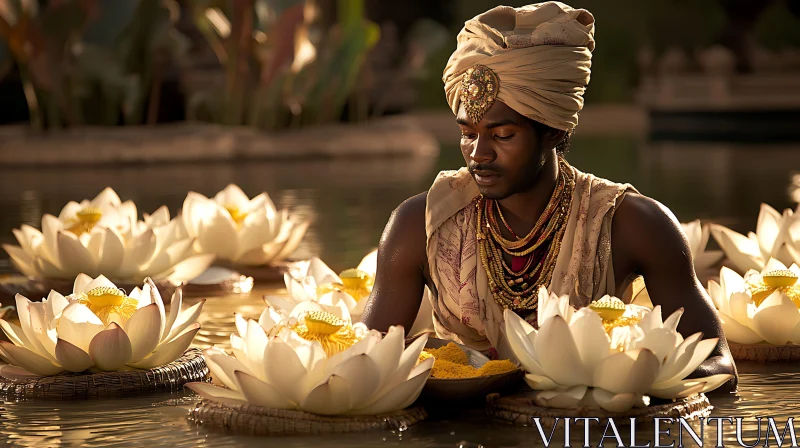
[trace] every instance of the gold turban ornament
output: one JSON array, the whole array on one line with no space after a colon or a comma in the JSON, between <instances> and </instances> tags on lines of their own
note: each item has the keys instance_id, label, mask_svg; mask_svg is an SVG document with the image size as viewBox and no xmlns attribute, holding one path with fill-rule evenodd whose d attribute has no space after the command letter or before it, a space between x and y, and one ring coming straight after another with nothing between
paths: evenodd
<instances>
[{"instance_id":1,"label":"gold turban ornament","mask_svg":"<svg viewBox=\"0 0 800 448\"><path fill-rule=\"evenodd\" d=\"M571 131L578 124L578 115L583 106L583 95L590 78L592 52L594 48L594 16L584 9L574 9L560 2L546 2L517 8L498 6L466 22L457 39L457 48L450 58L443 75L447 100L454 114L458 113L459 106L464 101L468 116L477 123L494 102L500 101L526 117L557 129Z\"/></svg>"}]
</instances>

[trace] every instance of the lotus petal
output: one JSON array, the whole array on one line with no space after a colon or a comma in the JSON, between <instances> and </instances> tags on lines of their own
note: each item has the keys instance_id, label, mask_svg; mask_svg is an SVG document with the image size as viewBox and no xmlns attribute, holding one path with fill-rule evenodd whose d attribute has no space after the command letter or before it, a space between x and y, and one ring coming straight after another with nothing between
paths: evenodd
<instances>
[{"instance_id":1,"label":"lotus petal","mask_svg":"<svg viewBox=\"0 0 800 448\"><path fill-rule=\"evenodd\" d=\"M170 341L159 346L154 353L138 362L129 364L134 367L145 369L150 369L168 364L179 358L189 347L200 328L199 324L196 323L182 334Z\"/></svg>"},{"instance_id":2,"label":"lotus petal","mask_svg":"<svg viewBox=\"0 0 800 448\"><path fill-rule=\"evenodd\" d=\"M156 348L160 340L161 323L159 310L156 304L150 304L143 308L138 309L125 324L124 329L130 340L132 351L130 362L134 363L151 354Z\"/></svg>"},{"instance_id":3,"label":"lotus petal","mask_svg":"<svg viewBox=\"0 0 800 448\"><path fill-rule=\"evenodd\" d=\"M57 235L57 240L60 266L68 267L75 272L95 272L97 268L96 263L92 256L87 249L76 236L71 233L63 231L59 231Z\"/></svg>"},{"instance_id":4,"label":"lotus petal","mask_svg":"<svg viewBox=\"0 0 800 448\"><path fill-rule=\"evenodd\" d=\"M101 320L84 305L76 302L73 302L64 309L57 325L57 332L60 338L76 346L85 352L88 352L90 343L97 334L103 330L103 324Z\"/></svg>"},{"instance_id":5,"label":"lotus petal","mask_svg":"<svg viewBox=\"0 0 800 448\"><path fill-rule=\"evenodd\" d=\"M760 249L757 242L747 238L739 233L732 231L720 225L712 224L710 226L711 234L725 253L725 254L738 271L744 272L750 269L761 269L763 262Z\"/></svg>"},{"instance_id":6,"label":"lotus petal","mask_svg":"<svg viewBox=\"0 0 800 448\"><path fill-rule=\"evenodd\" d=\"M42 376L49 376L62 372L64 368L55 364L49 360L24 347L18 347L10 343L4 341L0 341L0 347L14 359L18 364L18 366L23 368L32 373Z\"/></svg>"},{"instance_id":7,"label":"lotus petal","mask_svg":"<svg viewBox=\"0 0 800 448\"><path fill-rule=\"evenodd\" d=\"M208 367L215 382L219 382L231 389L238 391L238 385L234 379L234 372L238 370L250 373L244 365L236 359L228 356L216 349L208 349L203 352Z\"/></svg>"},{"instance_id":8,"label":"lotus petal","mask_svg":"<svg viewBox=\"0 0 800 448\"><path fill-rule=\"evenodd\" d=\"M524 320L511 310L504 311L505 331L506 338L514 354L526 371L538 375L544 375L544 371L538 362L533 356L535 352L534 345L528 337L522 324Z\"/></svg>"},{"instance_id":9,"label":"lotus petal","mask_svg":"<svg viewBox=\"0 0 800 448\"><path fill-rule=\"evenodd\" d=\"M640 406L644 404L642 395L633 393L614 393L598 388L594 388L589 392L593 400L600 408L610 412L625 412L636 406Z\"/></svg>"},{"instance_id":10,"label":"lotus petal","mask_svg":"<svg viewBox=\"0 0 800 448\"><path fill-rule=\"evenodd\" d=\"M95 366L102 370L109 371L116 371L126 364L131 359L132 351L131 342L121 327L112 321L104 330L99 332L90 342L88 352L94 362Z\"/></svg>"},{"instance_id":11,"label":"lotus petal","mask_svg":"<svg viewBox=\"0 0 800 448\"><path fill-rule=\"evenodd\" d=\"M563 389L564 386L556 383L550 378L545 376L527 373L524 378L526 383L531 389L544 391L545 390Z\"/></svg>"},{"instance_id":12,"label":"lotus petal","mask_svg":"<svg viewBox=\"0 0 800 448\"><path fill-rule=\"evenodd\" d=\"M351 396L348 382L339 376L332 375L324 382L318 385L311 390L300 403L301 408L309 412L322 415L341 415L348 411L351 407Z\"/></svg>"},{"instance_id":13,"label":"lotus petal","mask_svg":"<svg viewBox=\"0 0 800 448\"><path fill-rule=\"evenodd\" d=\"M285 409L293 409L294 405L285 397L281 394L280 390L269 384L243 371L234 371L234 379L245 400L249 403L258 406L262 406L266 408Z\"/></svg>"},{"instance_id":14,"label":"lotus petal","mask_svg":"<svg viewBox=\"0 0 800 448\"><path fill-rule=\"evenodd\" d=\"M602 362L608 358L610 347L610 342L603 325L602 319L597 313L591 312L577 317L570 326L570 330L572 333L585 370L594 370Z\"/></svg>"},{"instance_id":15,"label":"lotus petal","mask_svg":"<svg viewBox=\"0 0 800 448\"><path fill-rule=\"evenodd\" d=\"M790 342L794 328L800 323L800 314L794 302L790 299L781 291L775 291L766 299L760 305L752 320L754 330L767 342L774 345L784 345Z\"/></svg>"},{"instance_id":16,"label":"lotus petal","mask_svg":"<svg viewBox=\"0 0 800 448\"><path fill-rule=\"evenodd\" d=\"M382 377L381 366L367 354L362 354L351 358L341 363L332 370L331 374L346 381L350 397L350 408L357 408L365 406L371 403L371 399L382 386L381 381Z\"/></svg>"},{"instance_id":17,"label":"lotus petal","mask_svg":"<svg viewBox=\"0 0 800 448\"><path fill-rule=\"evenodd\" d=\"M546 375L552 378L558 378L560 383L566 386L572 386L586 384L591 380L590 372L585 371L578 349L575 344L569 327L563 317L557 315L547 320L547 325L541 326L535 341L534 347L541 365Z\"/></svg>"},{"instance_id":18,"label":"lotus petal","mask_svg":"<svg viewBox=\"0 0 800 448\"><path fill-rule=\"evenodd\" d=\"M180 334L188 327L196 322L200 314L205 303L205 299L180 312L168 334L163 340L166 341L170 341ZM165 326L165 333L167 332L167 328Z\"/></svg>"},{"instance_id":19,"label":"lotus petal","mask_svg":"<svg viewBox=\"0 0 800 448\"><path fill-rule=\"evenodd\" d=\"M537 405L545 407L566 409L567 408L575 408L581 401L587 393L588 388L584 385L578 385L564 390L547 390L536 393L534 401Z\"/></svg>"},{"instance_id":20,"label":"lotus petal","mask_svg":"<svg viewBox=\"0 0 800 448\"><path fill-rule=\"evenodd\" d=\"M191 383L187 383L185 386L197 394L206 399L223 404L232 405L238 405L247 404L242 394L234 390L215 386L211 384L198 382L193 382Z\"/></svg>"},{"instance_id":21,"label":"lotus petal","mask_svg":"<svg viewBox=\"0 0 800 448\"><path fill-rule=\"evenodd\" d=\"M307 374L306 370L294 350L281 340L276 338L271 340L265 357L266 377L268 383L276 387L280 390L293 402L298 403L302 401L304 396L304 381ZM334 393L325 388L318 392L320 394ZM336 384L333 386L338 392L340 384Z\"/></svg>"},{"instance_id":22,"label":"lotus petal","mask_svg":"<svg viewBox=\"0 0 800 448\"><path fill-rule=\"evenodd\" d=\"M93 366L94 362L89 355L89 354L72 344L62 339L58 339L55 349L55 354L58 361L65 370L72 372L82 372Z\"/></svg>"},{"instance_id":23,"label":"lotus petal","mask_svg":"<svg viewBox=\"0 0 800 448\"><path fill-rule=\"evenodd\" d=\"M594 373L593 385L613 393L622 393L643 394L647 392L659 373L660 363L655 354L647 349L637 349L618 353L609 356L599 363Z\"/></svg>"},{"instance_id":24,"label":"lotus petal","mask_svg":"<svg viewBox=\"0 0 800 448\"><path fill-rule=\"evenodd\" d=\"M730 316L719 310L718 315L727 339L727 340L741 344L754 344L763 341L763 338L757 333L750 328L741 324Z\"/></svg>"},{"instance_id":25,"label":"lotus petal","mask_svg":"<svg viewBox=\"0 0 800 448\"><path fill-rule=\"evenodd\" d=\"M648 392L649 395L659 398L670 399L675 399L684 398L694 394L700 393L704 390L706 383L695 379L690 379L675 383L670 383L670 385L662 387L653 387Z\"/></svg>"},{"instance_id":26,"label":"lotus petal","mask_svg":"<svg viewBox=\"0 0 800 448\"><path fill-rule=\"evenodd\" d=\"M433 358L429 358L422 362L413 370L409 379L398 386L392 389L385 395L374 401L366 407L351 410L348 414L355 415L379 415L406 408L412 404L419 396L424 386L430 375L430 370L434 362Z\"/></svg>"}]
</instances>

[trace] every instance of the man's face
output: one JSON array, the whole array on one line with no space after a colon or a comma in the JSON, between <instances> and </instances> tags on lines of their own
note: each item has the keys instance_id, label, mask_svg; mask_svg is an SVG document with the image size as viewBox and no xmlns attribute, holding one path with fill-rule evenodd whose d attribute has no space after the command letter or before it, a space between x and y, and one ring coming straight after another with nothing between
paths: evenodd
<instances>
[{"instance_id":1,"label":"man's face","mask_svg":"<svg viewBox=\"0 0 800 448\"><path fill-rule=\"evenodd\" d=\"M547 159L548 151L544 151L541 137L529 120L501 102L496 102L487 112L479 123L475 124L468 117L462 105L457 115L457 121L462 133L460 144L462 153L470 172L475 180L482 195L487 198L499 200L530 189Z\"/></svg>"}]
</instances>

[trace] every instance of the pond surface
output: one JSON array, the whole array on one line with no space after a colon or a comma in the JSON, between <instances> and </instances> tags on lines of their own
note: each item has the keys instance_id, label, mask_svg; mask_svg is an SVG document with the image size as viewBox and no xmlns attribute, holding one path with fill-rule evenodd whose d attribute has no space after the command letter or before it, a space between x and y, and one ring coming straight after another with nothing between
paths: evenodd
<instances>
[{"instance_id":1,"label":"pond surface","mask_svg":"<svg viewBox=\"0 0 800 448\"><path fill-rule=\"evenodd\" d=\"M24 223L39 227L42 213L57 213L67 201L93 197L106 186L112 186L124 200L133 199L145 213L165 204L176 213L189 189L211 196L231 182L239 185L251 196L267 190L277 203L315 220L307 237L295 256L302 259L317 253L337 271L354 266L375 245L392 210L406 198L427 189L439 169L455 169L464 164L456 147L445 147L439 159L358 159L299 162L108 167L66 167L62 169L0 169L0 242L13 243L12 229ZM516 428L484 419L480 408L449 416L438 415L406 431L270 440L234 436L195 426L186 416L197 399L188 393L114 400L67 403L0 402L0 442L15 446L47 447L54 446L262 446L274 443L289 447L313 446L340 447L405 446L432 447L482 446L541 446L537 428ZM788 191L792 171L800 171L800 146L663 143L645 143L623 139L576 139L568 158L576 167L616 181L628 182L667 205L682 222L698 218L714 220L743 231L754 228L760 202L766 202L781 210L792 205ZM800 416L800 401L795 386L800 383L800 365L763 365L740 364L740 392L732 397L713 397L714 416L744 417L744 442L752 445L759 433L755 417L774 417L781 431L788 417ZM250 294L208 299L201 319L202 329L194 345L227 344L228 336L234 329L232 312L256 318L263 308L262 294L283 294L278 286L260 285ZM724 439L729 446L738 445L734 431L725 429ZM597 446L603 427L592 428L592 443ZM707 429L705 438L711 447L716 438L715 429ZM636 440L642 445L653 439L652 430ZM556 431L555 442L563 447L563 435ZM606 446L616 446L612 439L605 440ZM11 269L3 258L3 270ZM626 445L628 437L621 429Z\"/></svg>"}]
</instances>

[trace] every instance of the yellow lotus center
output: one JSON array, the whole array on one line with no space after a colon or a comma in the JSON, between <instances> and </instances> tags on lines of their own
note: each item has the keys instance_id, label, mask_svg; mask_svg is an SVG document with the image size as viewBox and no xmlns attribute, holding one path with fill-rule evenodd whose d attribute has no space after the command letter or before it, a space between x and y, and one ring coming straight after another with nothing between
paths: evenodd
<instances>
[{"instance_id":1,"label":"yellow lotus center","mask_svg":"<svg viewBox=\"0 0 800 448\"><path fill-rule=\"evenodd\" d=\"M242 211L236 205L230 204L224 205L224 209L228 212L233 220L237 225L241 226L246 217L250 214Z\"/></svg>"},{"instance_id":2,"label":"yellow lotus center","mask_svg":"<svg viewBox=\"0 0 800 448\"><path fill-rule=\"evenodd\" d=\"M340 276L342 283L326 283L318 285L316 290L318 297L331 292L342 292L346 293L358 301L363 299L369 297L371 291L370 288L373 280L371 276L365 272L354 269L350 269L343 272Z\"/></svg>"},{"instance_id":3,"label":"yellow lotus center","mask_svg":"<svg viewBox=\"0 0 800 448\"><path fill-rule=\"evenodd\" d=\"M611 297L605 297L601 299L590 303L589 308L598 313L604 322L617 320L625 313L625 304L617 298Z\"/></svg>"},{"instance_id":4,"label":"yellow lotus center","mask_svg":"<svg viewBox=\"0 0 800 448\"><path fill-rule=\"evenodd\" d=\"M66 230L71 232L77 236L79 236L84 233L90 232L97 223L102 217L102 212L99 208L93 207L87 207L80 210L76 213L75 223L70 226Z\"/></svg>"},{"instance_id":5,"label":"yellow lotus center","mask_svg":"<svg viewBox=\"0 0 800 448\"><path fill-rule=\"evenodd\" d=\"M79 297L78 301L86 306L107 325L116 316L122 319L122 323L128 320L137 310L138 300L125 296L124 292L116 288L110 287L97 287L84 294Z\"/></svg>"},{"instance_id":6,"label":"yellow lotus center","mask_svg":"<svg viewBox=\"0 0 800 448\"><path fill-rule=\"evenodd\" d=\"M367 298L370 294L374 280L373 276L363 271L354 268L343 271L339 276L344 286L344 291L352 296L357 301Z\"/></svg>"},{"instance_id":7,"label":"yellow lotus center","mask_svg":"<svg viewBox=\"0 0 800 448\"><path fill-rule=\"evenodd\" d=\"M304 339L311 341L319 341L328 358L347 349L360 340L351 325L343 319L331 313L323 311L315 311L306 314L300 323L294 327L295 333Z\"/></svg>"},{"instance_id":8,"label":"yellow lotus center","mask_svg":"<svg viewBox=\"0 0 800 448\"><path fill-rule=\"evenodd\" d=\"M635 316L629 317L621 317L611 321L603 321L603 325L606 332L609 333L615 328L628 326L633 325L639 323L641 319Z\"/></svg>"},{"instance_id":9,"label":"yellow lotus center","mask_svg":"<svg viewBox=\"0 0 800 448\"><path fill-rule=\"evenodd\" d=\"M330 313L317 311L307 314L304 320L309 333L314 333L320 335L330 335L336 333L347 323L342 319Z\"/></svg>"},{"instance_id":10,"label":"yellow lotus center","mask_svg":"<svg viewBox=\"0 0 800 448\"><path fill-rule=\"evenodd\" d=\"M790 270L777 270L775 271L770 271L762 276L762 280L765 285L773 288L792 287L798 282L798 276Z\"/></svg>"},{"instance_id":11,"label":"yellow lotus center","mask_svg":"<svg viewBox=\"0 0 800 448\"><path fill-rule=\"evenodd\" d=\"M749 283L749 291L755 305L760 306L762 302L776 291L780 291L787 295L794 303L800 309L800 284L798 284L798 276L793 272L789 270L776 270L765 273L761 277L761 281L757 283Z\"/></svg>"}]
</instances>

